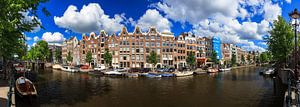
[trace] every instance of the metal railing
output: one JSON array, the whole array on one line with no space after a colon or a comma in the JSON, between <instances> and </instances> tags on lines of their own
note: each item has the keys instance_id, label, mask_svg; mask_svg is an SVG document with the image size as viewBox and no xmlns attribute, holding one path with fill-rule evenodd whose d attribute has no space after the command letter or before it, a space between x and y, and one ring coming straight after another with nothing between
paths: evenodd
<instances>
[{"instance_id":1,"label":"metal railing","mask_svg":"<svg viewBox=\"0 0 300 107\"><path fill-rule=\"evenodd\" d=\"M293 70L289 69L288 69L284 71L288 71L287 74L288 72L287 81L287 86L288 84L287 91L288 93L286 97L285 96L286 101L286 103L285 101L287 107L291 107L292 105L296 105L296 107L300 107L300 81L297 79L295 74ZM295 94L296 102L293 102L292 96L292 92L296 93Z\"/></svg>"},{"instance_id":2,"label":"metal railing","mask_svg":"<svg viewBox=\"0 0 300 107\"><path fill-rule=\"evenodd\" d=\"M12 70L9 75L10 75L9 78L9 92L7 94L8 99L7 101L7 105L5 106L10 107L11 107L12 103L12 95L16 93L13 92L13 89L15 85L15 77L14 76L15 70Z\"/></svg>"}]
</instances>

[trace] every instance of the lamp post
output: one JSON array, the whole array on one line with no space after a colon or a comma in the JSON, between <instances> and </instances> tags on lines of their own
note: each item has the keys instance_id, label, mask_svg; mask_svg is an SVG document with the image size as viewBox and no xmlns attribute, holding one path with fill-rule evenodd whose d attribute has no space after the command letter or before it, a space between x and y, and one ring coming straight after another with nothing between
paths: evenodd
<instances>
[{"instance_id":1,"label":"lamp post","mask_svg":"<svg viewBox=\"0 0 300 107\"><path fill-rule=\"evenodd\" d=\"M299 19L300 15L300 13L296 10L298 9L293 9L295 10L290 13L289 14L290 17L295 20L295 23L293 24L294 28L295 38L295 45L294 49L295 47L294 52L294 69L296 70L294 70L297 81L298 79L298 75L299 77L298 72L297 66L298 64L298 45L297 38L298 40L297 33L297 26L300 24L297 24L297 19Z\"/></svg>"}]
</instances>

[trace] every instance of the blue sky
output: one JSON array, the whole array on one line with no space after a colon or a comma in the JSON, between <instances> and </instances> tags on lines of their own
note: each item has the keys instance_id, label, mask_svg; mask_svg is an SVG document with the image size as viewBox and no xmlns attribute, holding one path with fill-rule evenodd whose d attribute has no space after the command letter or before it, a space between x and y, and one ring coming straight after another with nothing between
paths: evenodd
<instances>
[{"instance_id":1,"label":"blue sky","mask_svg":"<svg viewBox=\"0 0 300 107\"><path fill-rule=\"evenodd\" d=\"M52 15L47 17L40 11L38 11L38 17L45 29L37 29L32 32L25 32L27 39L27 43L31 46L38 40L45 40L52 43L60 43L65 39L75 36L80 40L82 33L99 32L100 30L104 30L110 34L119 32L122 26L126 26L129 32L132 32L135 26L140 26L145 31L152 26L156 27L160 32L173 32L176 37L182 32L190 32L202 37L220 36L223 43L233 43L238 45L247 50L253 50L264 51L267 47L262 38L266 35L277 15L282 15L286 20L290 20L287 13L300 6L300 1L294 0L216 0L213 2L210 0L62 0L51 0L48 2L40 5L40 8L45 6Z\"/></svg>"}]
</instances>

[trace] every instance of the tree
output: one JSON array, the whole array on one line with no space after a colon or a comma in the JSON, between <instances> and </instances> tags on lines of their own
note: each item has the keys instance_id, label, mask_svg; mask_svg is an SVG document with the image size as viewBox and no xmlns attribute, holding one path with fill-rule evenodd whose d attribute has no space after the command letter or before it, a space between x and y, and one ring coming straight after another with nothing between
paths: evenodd
<instances>
[{"instance_id":1,"label":"tree","mask_svg":"<svg viewBox=\"0 0 300 107\"><path fill-rule=\"evenodd\" d=\"M13 55L18 55L20 59L25 54L26 50L24 50L25 42L25 37L23 33L24 32L30 32L40 25L40 21L37 18L37 10L39 6L40 3L44 3L48 0L29 0L31 1L25 0L1 0L0 3L1 4L0 9L1 10L0 15L0 58L4 58L4 63L6 63L6 60L14 58L13 57ZM46 14L47 16L51 14L43 7L41 8L43 8L42 12ZM33 17L31 18L24 18L29 15Z\"/></svg>"},{"instance_id":2,"label":"tree","mask_svg":"<svg viewBox=\"0 0 300 107\"><path fill-rule=\"evenodd\" d=\"M38 41L35 47L36 49L36 55L39 60L46 61L46 58L47 60L50 56L50 51L48 47L48 43L46 41L42 40L40 41Z\"/></svg>"},{"instance_id":3,"label":"tree","mask_svg":"<svg viewBox=\"0 0 300 107\"><path fill-rule=\"evenodd\" d=\"M89 64L89 66L92 61L92 55L91 51L88 51L86 57L86 62L90 63Z\"/></svg>"},{"instance_id":4,"label":"tree","mask_svg":"<svg viewBox=\"0 0 300 107\"><path fill-rule=\"evenodd\" d=\"M112 61L112 54L108 51L110 50L106 49L104 55L104 57L105 65L109 64L107 65L111 65Z\"/></svg>"},{"instance_id":5,"label":"tree","mask_svg":"<svg viewBox=\"0 0 300 107\"><path fill-rule=\"evenodd\" d=\"M57 64L61 58L61 50L60 49L56 49L55 52L55 58Z\"/></svg>"},{"instance_id":6,"label":"tree","mask_svg":"<svg viewBox=\"0 0 300 107\"><path fill-rule=\"evenodd\" d=\"M214 64L218 64L219 62L219 60L217 58L217 53L214 51L213 50L210 60L211 58L211 60Z\"/></svg>"},{"instance_id":7,"label":"tree","mask_svg":"<svg viewBox=\"0 0 300 107\"><path fill-rule=\"evenodd\" d=\"M266 63L268 60L268 54L265 52L264 52L260 54L260 58L259 58L261 63Z\"/></svg>"},{"instance_id":8,"label":"tree","mask_svg":"<svg viewBox=\"0 0 300 107\"><path fill-rule=\"evenodd\" d=\"M250 53L249 55L248 53L247 58L248 63L250 63L251 59Z\"/></svg>"},{"instance_id":9,"label":"tree","mask_svg":"<svg viewBox=\"0 0 300 107\"><path fill-rule=\"evenodd\" d=\"M67 57L68 64L69 62L70 64L73 60L73 58L70 51L69 50Z\"/></svg>"},{"instance_id":10,"label":"tree","mask_svg":"<svg viewBox=\"0 0 300 107\"><path fill-rule=\"evenodd\" d=\"M267 42L268 46L268 50L270 51L272 56L272 60L273 60L280 63L285 63L285 62L288 57L292 52L294 45L292 41L294 41L294 37L292 27L280 16L278 16L278 19L273 22L273 26L271 31L269 31L270 35L269 37L265 38ZM264 55L266 54L262 54L260 57L261 60L264 62L267 56Z\"/></svg>"},{"instance_id":11,"label":"tree","mask_svg":"<svg viewBox=\"0 0 300 107\"><path fill-rule=\"evenodd\" d=\"M190 52L187 57L186 61L190 68L195 66L196 62L195 59L196 61L195 54L192 52Z\"/></svg>"},{"instance_id":12,"label":"tree","mask_svg":"<svg viewBox=\"0 0 300 107\"><path fill-rule=\"evenodd\" d=\"M231 65L234 66L236 65L236 55L234 54L232 54L231 61Z\"/></svg>"},{"instance_id":13,"label":"tree","mask_svg":"<svg viewBox=\"0 0 300 107\"><path fill-rule=\"evenodd\" d=\"M152 65L152 69L153 71L155 66L158 62L158 57L157 53L156 53L153 51L151 51L149 56L147 56L147 62L151 63Z\"/></svg>"},{"instance_id":14,"label":"tree","mask_svg":"<svg viewBox=\"0 0 300 107\"><path fill-rule=\"evenodd\" d=\"M243 54L241 57L241 61L244 65L245 61L245 58Z\"/></svg>"}]
</instances>

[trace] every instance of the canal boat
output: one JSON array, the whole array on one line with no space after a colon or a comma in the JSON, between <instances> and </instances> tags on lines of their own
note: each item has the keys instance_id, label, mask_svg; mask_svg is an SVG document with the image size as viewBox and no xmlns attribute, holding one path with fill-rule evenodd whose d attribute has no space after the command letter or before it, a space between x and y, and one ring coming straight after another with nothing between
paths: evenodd
<instances>
[{"instance_id":1,"label":"canal boat","mask_svg":"<svg viewBox=\"0 0 300 107\"><path fill-rule=\"evenodd\" d=\"M158 77L162 77L163 76L157 73L147 73L146 77L154 78Z\"/></svg>"},{"instance_id":2,"label":"canal boat","mask_svg":"<svg viewBox=\"0 0 300 107\"><path fill-rule=\"evenodd\" d=\"M74 72L72 73L77 72L80 71L74 67L69 66L65 66L61 68L63 69L61 70L68 72Z\"/></svg>"},{"instance_id":3,"label":"canal boat","mask_svg":"<svg viewBox=\"0 0 300 107\"><path fill-rule=\"evenodd\" d=\"M126 73L126 75L125 73L126 77L134 77L132 78L136 77L139 77L138 73Z\"/></svg>"},{"instance_id":4,"label":"canal boat","mask_svg":"<svg viewBox=\"0 0 300 107\"><path fill-rule=\"evenodd\" d=\"M99 67L95 67L94 70L97 71L102 71L106 69Z\"/></svg>"},{"instance_id":5,"label":"canal boat","mask_svg":"<svg viewBox=\"0 0 300 107\"><path fill-rule=\"evenodd\" d=\"M14 64L15 69L17 74L21 74L25 72L26 71L26 67L21 64Z\"/></svg>"},{"instance_id":6,"label":"canal boat","mask_svg":"<svg viewBox=\"0 0 300 107\"><path fill-rule=\"evenodd\" d=\"M55 64L51 67L54 69L62 70L60 69L64 68L59 64Z\"/></svg>"},{"instance_id":7,"label":"canal boat","mask_svg":"<svg viewBox=\"0 0 300 107\"><path fill-rule=\"evenodd\" d=\"M217 73L218 71L218 69L214 68L208 68L207 74L208 73Z\"/></svg>"},{"instance_id":8,"label":"canal boat","mask_svg":"<svg viewBox=\"0 0 300 107\"><path fill-rule=\"evenodd\" d=\"M121 76L127 73L126 70L120 69L113 69L113 70L105 72L103 73L106 75L116 75Z\"/></svg>"},{"instance_id":9,"label":"canal boat","mask_svg":"<svg viewBox=\"0 0 300 107\"><path fill-rule=\"evenodd\" d=\"M176 75L173 73L161 73L159 74L163 77L174 77Z\"/></svg>"},{"instance_id":10,"label":"canal boat","mask_svg":"<svg viewBox=\"0 0 300 107\"><path fill-rule=\"evenodd\" d=\"M79 71L83 73L87 73L94 70L90 69L88 65L84 65L80 67Z\"/></svg>"},{"instance_id":11,"label":"canal boat","mask_svg":"<svg viewBox=\"0 0 300 107\"><path fill-rule=\"evenodd\" d=\"M18 78L15 83L16 87L16 89L20 95L24 96L28 96L31 95L36 96L37 94L36 88L32 82L28 79L22 76Z\"/></svg>"},{"instance_id":12,"label":"canal boat","mask_svg":"<svg viewBox=\"0 0 300 107\"><path fill-rule=\"evenodd\" d=\"M272 68L268 69L262 73L265 75L270 75L274 74L274 69Z\"/></svg>"},{"instance_id":13,"label":"canal boat","mask_svg":"<svg viewBox=\"0 0 300 107\"><path fill-rule=\"evenodd\" d=\"M230 68L220 68L219 71L220 72L230 71L232 69Z\"/></svg>"},{"instance_id":14,"label":"canal boat","mask_svg":"<svg viewBox=\"0 0 300 107\"><path fill-rule=\"evenodd\" d=\"M176 77L190 76L193 75L194 72L190 71L184 71L182 72L175 72Z\"/></svg>"}]
</instances>

